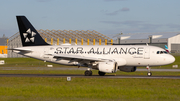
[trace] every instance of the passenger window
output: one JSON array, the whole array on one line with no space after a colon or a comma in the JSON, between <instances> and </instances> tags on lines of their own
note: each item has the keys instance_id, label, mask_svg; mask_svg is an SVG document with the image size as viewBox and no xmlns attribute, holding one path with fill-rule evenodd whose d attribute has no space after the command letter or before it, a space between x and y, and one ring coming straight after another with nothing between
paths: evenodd
<instances>
[{"instance_id":1,"label":"passenger window","mask_svg":"<svg viewBox=\"0 0 180 101\"><path fill-rule=\"evenodd\" d=\"M159 51L157 51L157 54L159 54Z\"/></svg>"},{"instance_id":2,"label":"passenger window","mask_svg":"<svg viewBox=\"0 0 180 101\"><path fill-rule=\"evenodd\" d=\"M163 52L162 50L160 54L163 54Z\"/></svg>"}]
</instances>

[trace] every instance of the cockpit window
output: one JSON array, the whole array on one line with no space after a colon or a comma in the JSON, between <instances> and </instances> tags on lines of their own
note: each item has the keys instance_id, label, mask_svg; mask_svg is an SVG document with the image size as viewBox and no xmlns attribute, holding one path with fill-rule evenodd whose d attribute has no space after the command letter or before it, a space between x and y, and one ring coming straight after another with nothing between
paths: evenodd
<instances>
[{"instance_id":1,"label":"cockpit window","mask_svg":"<svg viewBox=\"0 0 180 101\"><path fill-rule=\"evenodd\" d=\"M165 51L157 51L157 54L169 54Z\"/></svg>"},{"instance_id":2,"label":"cockpit window","mask_svg":"<svg viewBox=\"0 0 180 101\"><path fill-rule=\"evenodd\" d=\"M163 52L166 54L168 54L168 52L166 51Z\"/></svg>"}]
</instances>

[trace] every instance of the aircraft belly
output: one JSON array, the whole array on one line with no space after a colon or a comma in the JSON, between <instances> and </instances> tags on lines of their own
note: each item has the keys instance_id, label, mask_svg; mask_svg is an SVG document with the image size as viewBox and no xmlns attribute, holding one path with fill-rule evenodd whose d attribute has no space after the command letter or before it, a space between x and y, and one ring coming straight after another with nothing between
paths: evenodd
<instances>
[{"instance_id":1,"label":"aircraft belly","mask_svg":"<svg viewBox=\"0 0 180 101\"><path fill-rule=\"evenodd\" d=\"M135 59L127 59L127 64L125 65L130 66L145 66L149 65L149 61L147 60L142 59L144 58L137 58Z\"/></svg>"},{"instance_id":2,"label":"aircraft belly","mask_svg":"<svg viewBox=\"0 0 180 101\"><path fill-rule=\"evenodd\" d=\"M77 63L75 62L71 62L70 60L66 60L62 59L61 60L55 61L54 62L59 64L68 65L75 65Z\"/></svg>"}]
</instances>

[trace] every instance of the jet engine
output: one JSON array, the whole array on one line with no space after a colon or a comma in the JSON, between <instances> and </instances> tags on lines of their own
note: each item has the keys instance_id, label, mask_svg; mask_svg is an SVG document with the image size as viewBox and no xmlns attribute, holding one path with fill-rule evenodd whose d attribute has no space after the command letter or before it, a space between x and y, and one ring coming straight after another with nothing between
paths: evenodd
<instances>
[{"instance_id":1,"label":"jet engine","mask_svg":"<svg viewBox=\"0 0 180 101\"><path fill-rule=\"evenodd\" d=\"M121 71L128 72L135 72L137 67L133 66L127 66L123 67L119 67L117 68Z\"/></svg>"},{"instance_id":2,"label":"jet engine","mask_svg":"<svg viewBox=\"0 0 180 101\"><path fill-rule=\"evenodd\" d=\"M100 71L106 73L113 73L117 71L117 62L100 62L98 65L99 72Z\"/></svg>"}]
</instances>

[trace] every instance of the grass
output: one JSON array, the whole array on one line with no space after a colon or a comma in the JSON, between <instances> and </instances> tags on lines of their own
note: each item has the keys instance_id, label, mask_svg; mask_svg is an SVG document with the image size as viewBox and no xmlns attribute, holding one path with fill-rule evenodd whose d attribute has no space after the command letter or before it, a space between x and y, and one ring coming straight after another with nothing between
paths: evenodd
<instances>
[{"instance_id":1,"label":"grass","mask_svg":"<svg viewBox=\"0 0 180 101\"><path fill-rule=\"evenodd\" d=\"M180 99L180 80L172 79L122 79L88 78L72 78L72 81L66 81L66 78L54 78L48 77L50 78L40 77L1 77L0 80L1 81L0 86L0 99L3 101L22 101L26 100L31 101L58 101L62 100L67 101L85 101L83 100L92 101L110 101L108 100L115 101L170 101L168 100L175 101L179 101Z\"/></svg>"}]
</instances>

